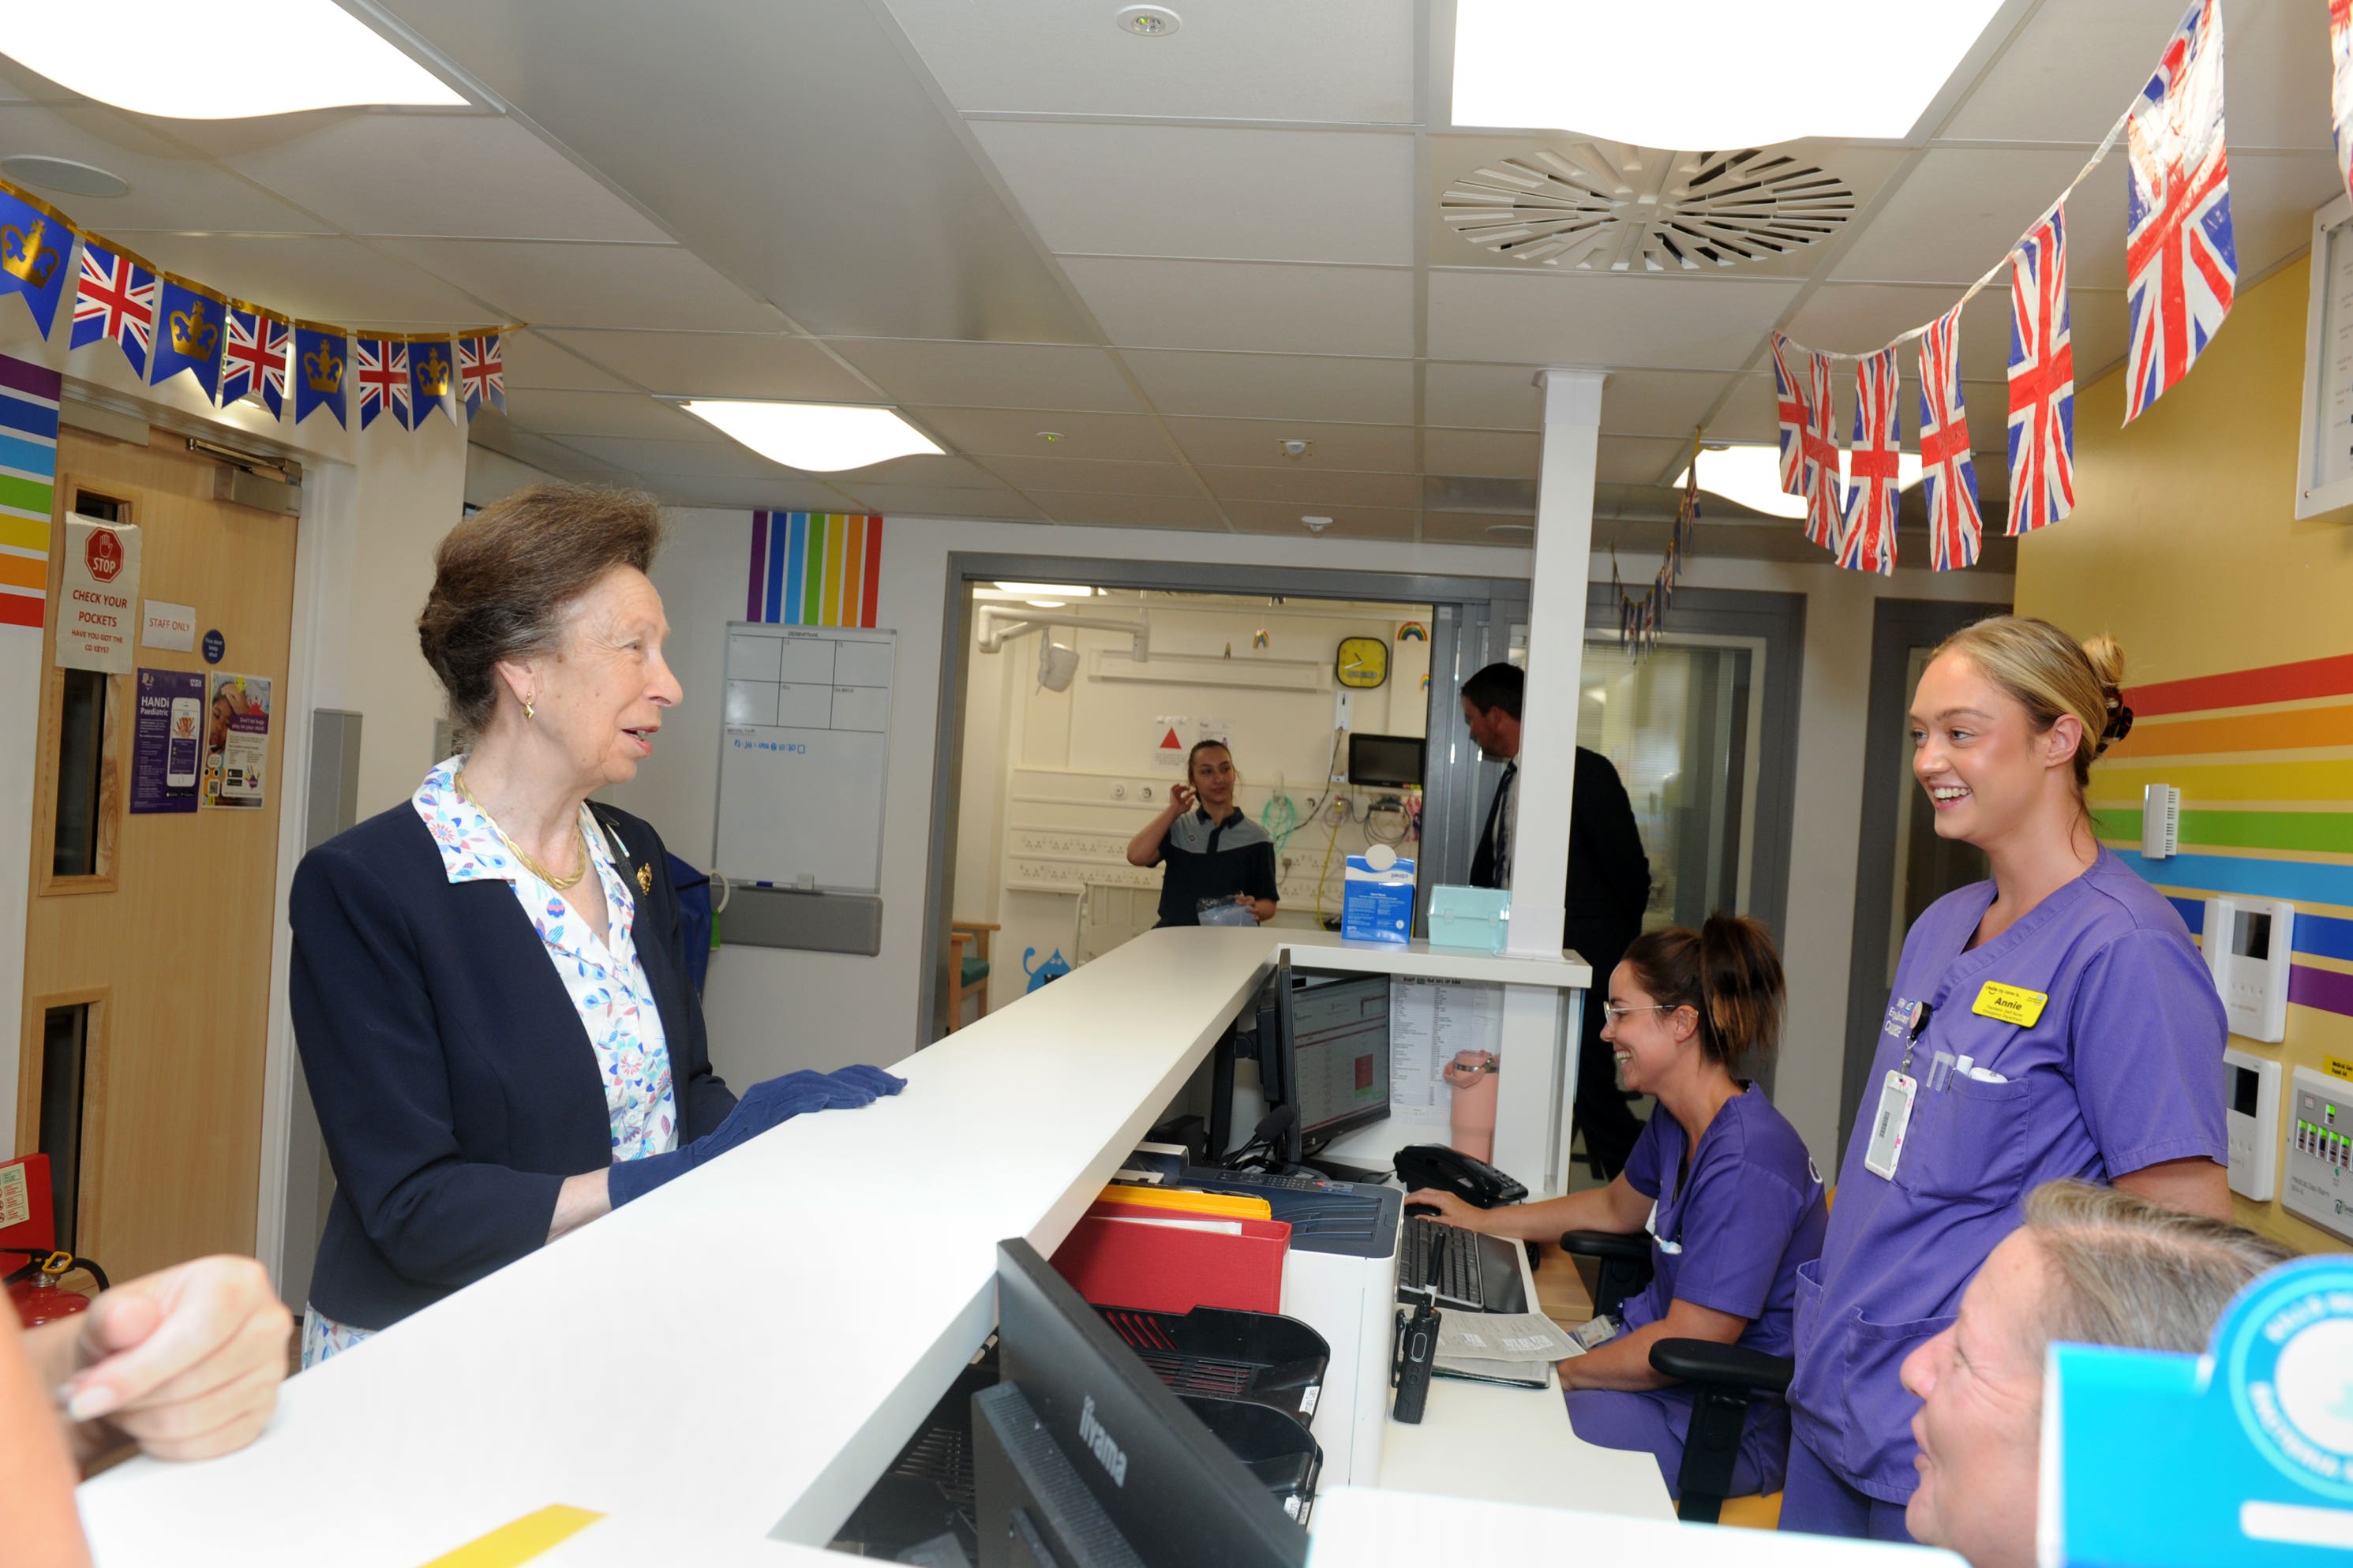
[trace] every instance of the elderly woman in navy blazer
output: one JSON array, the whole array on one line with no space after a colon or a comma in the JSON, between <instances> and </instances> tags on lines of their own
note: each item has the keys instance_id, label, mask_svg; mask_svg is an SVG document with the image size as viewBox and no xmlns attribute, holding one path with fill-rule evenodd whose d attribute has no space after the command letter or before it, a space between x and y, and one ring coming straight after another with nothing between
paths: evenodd
<instances>
[{"instance_id":1,"label":"elderly woman in navy blazer","mask_svg":"<svg viewBox=\"0 0 2353 1568\"><path fill-rule=\"evenodd\" d=\"M681 689L662 657L668 623L648 573L661 538L661 515L648 497L550 484L517 492L457 525L438 551L436 582L418 623L420 643L471 750L434 766L410 798L306 856L293 881L291 1004L300 1051L338 1183L305 1311L303 1362L310 1366L796 1114L868 1104L902 1082L871 1067L793 1074L756 1085L739 1101L712 1070L700 1005L684 970L677 898L662 842L645 822L587 797L634 777Z\"/></svg>"}]
</instances>

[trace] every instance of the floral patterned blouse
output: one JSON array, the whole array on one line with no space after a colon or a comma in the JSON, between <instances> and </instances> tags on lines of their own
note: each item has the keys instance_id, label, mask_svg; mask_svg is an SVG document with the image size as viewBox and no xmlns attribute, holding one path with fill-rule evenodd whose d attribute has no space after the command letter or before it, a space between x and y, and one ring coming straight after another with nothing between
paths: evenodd
<instances>
[{"instance_id":1,"label":"floral patterned blouse","mask_svg":"<svg viewBox=\"0 0 2353 1568\"><path fill-rule=\"evenodd\" d=\"M454 783L467 758L448 759L430 771L411 799L440 850L450 883L495 879L510 883L579 1014L604 1079L614 1163L667 1152L677 1147L679 1114L664 1026L635 944L633 892L613 862L610 842L584 804L581 820L608 909L609 940L601 941L554 889L526 868L508 851L487 816L460 795ZM302 1363L306 1368L355 1344L371 1331L335 1322L312 1310L305 1310Z\"/></svg>"}]
</instances>

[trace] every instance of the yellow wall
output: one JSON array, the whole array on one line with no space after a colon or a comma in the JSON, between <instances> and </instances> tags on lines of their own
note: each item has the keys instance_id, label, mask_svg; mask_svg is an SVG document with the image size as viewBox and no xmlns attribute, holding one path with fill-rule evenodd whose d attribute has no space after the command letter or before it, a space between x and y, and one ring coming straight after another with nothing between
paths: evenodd
<instances>
[{"instance_id":1,"label":"yellow wall","mask_svg":"<svg viewBox=\"0 0 2353 1568\"><path fill-rule=\"evenodd\" d=\"M2015 594L2020 613L2048 618L2080 637L2104 630L2118 637L2129 658L2128 686L2261 668L2353 652L2353 510L2300 523L2294 515L2308 266L2299 259L2242 296L2209 350L2188 376L2129 427L2120 427L2124 390L2122 373L2112 374L2077 392L2075 431L2077 505L2073 516L2021 542ZM2353 747L2196 754L2174 726L2203 722L2211 715L2158 718L2139 724L2121 755L2094 772L2094 806L2128 809L2135 848L2141 783L2179 773L2186 814L2183 853L2353 867L2353 854L2244 847L2248 840L2196 844L2189 822L2221 822L2223 813L2278 813L2306 817L2353 810ZM2353 1060L2353 1016L2291 1005L2285 1044L2238 1047L2319 1070L2324 1053ZM2234 1198L2241 1220L2306 1249L2342 1249L2347 1244L2280 1209ZM2318 763L2301 774L2300 799L2274 799L2280 789L2230 782L2276 778L2281 762ZM2270 705L2273 710L2342 710L2344 698ZM2125 810L2103 810L2103 835L2120 831ZM2298 953L2297 963L2341 971L2353 966ZM2353 907L2298 904L2339 918L2353 917ZM2193 899L2196 886L2164 888Z\"/></svg>"}]
</instances>

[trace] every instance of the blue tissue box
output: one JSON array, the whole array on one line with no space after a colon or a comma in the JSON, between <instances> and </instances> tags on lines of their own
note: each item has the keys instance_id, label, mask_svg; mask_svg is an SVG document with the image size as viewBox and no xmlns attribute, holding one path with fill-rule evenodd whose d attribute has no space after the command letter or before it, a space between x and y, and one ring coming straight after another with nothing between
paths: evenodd
<instances>
[{"instance_id":1,"label":"blue tissue box","mask_svg":"<svg viewBox=\"0 0 2353 1568\"><path fill-rule=\"evenodd\" d=\"M1441 885L1434 889L1430 907L1430 942L1433 945L1493 953L1502 952L1507 935L1511 897L1510 890Z\"/></svg>"},{"instance_id":2,"label":"blue tissue box","mask_svg":"<svg viewBox=\"0 0 2353 1568\"><path fill-rule=\"evenodd\" d=\"M1343 893L1342 934L1345 940L1406 944L1409 940L1413 913L1415 861L1394 858L1388 865L1377 868L1366 855L1351 855L1346 859Z\"/></svg>"}]
</instances>

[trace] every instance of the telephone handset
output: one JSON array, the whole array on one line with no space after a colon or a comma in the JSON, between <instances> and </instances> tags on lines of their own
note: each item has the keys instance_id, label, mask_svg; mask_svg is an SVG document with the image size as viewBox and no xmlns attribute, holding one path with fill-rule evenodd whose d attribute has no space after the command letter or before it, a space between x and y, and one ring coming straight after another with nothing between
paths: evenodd
<instances>
[{"instance_id":1,"label":"telephone handset","mask_svg":"<svg viewBox=\"0 0 2353 1568\"><path fill-rule=\"evenodd\" d=\"M1492 1208L1518 1202L1528 1196L1525 1185L1489 1164L1446 1145L1426 1144L1399 1149L1394 1158L1397 1175L1409 1192L1429 1187L1450 1193L1476 1207Z\"/></svg>"}]
</instances>

